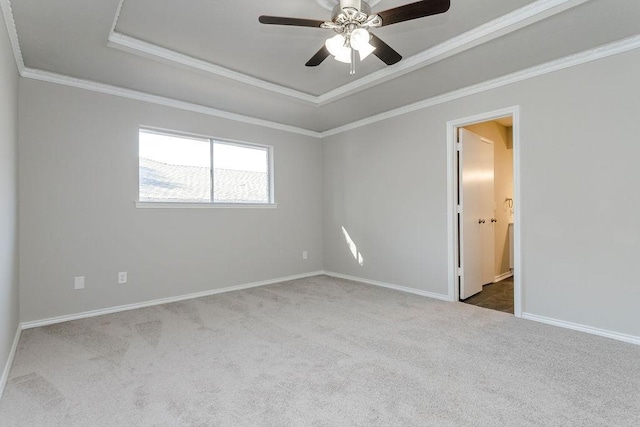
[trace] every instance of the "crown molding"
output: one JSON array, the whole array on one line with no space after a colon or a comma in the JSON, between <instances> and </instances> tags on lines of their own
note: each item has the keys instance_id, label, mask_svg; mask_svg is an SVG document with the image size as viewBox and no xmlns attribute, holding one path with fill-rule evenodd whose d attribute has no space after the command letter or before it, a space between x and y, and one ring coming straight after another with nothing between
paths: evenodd
<instances>
[{"instance_id":1,"label":"crown molding","mask_svg":"<svg viewBox=\"0 0 640 427\"><path fill-rule=\"evenodd\" d=\"M11 5L10 0L0 0L0 6L4 19L5 24L8 34L19 74L22 75L25 67L17 33L15 22Z\"/></svg>"},{"instance_id":2,"label":"crown molding","mask_svg":"<svg viewBox=\"0 0 640 427\"><path fill-rule=\"evenodd\" d=\"M107 46L132 54L185 68L192 69L236 81L264 90L290 97L312 105L317 105L316 96L284 86L261 79L206 61L138 39L117 31L116 29L123 5L125 0L119 0L115 15L107 40Z\"/></svg>"},{"instance_id":3,"label":"crown molding","mask_svg":"<svg viewBox=\"0 0 640 427\"><path fill-rule=\"evenodd\" d=\"M322 132L320 137L324 138L352 130L381 121L465 97L505 86L550 73L590 62L635 49L640 48L640 34L625 39L555 60L520 71L447 93L362 119L343 126L338 127Z\"/></svg>"},{"instance_id":4,"label":"crown molding","mask_svg":"<svg viewBox=\"0 0 640 427\"><path fill-rule=\"evenodd\" d=\"M107 46L143 57L153 59L229 79L271 92L297 99L315 106L323 106L432 64L537 22L590 0L538 0L410 57L396 64L362 77L352 82L317 96L255 77L206 61L129 36L116 30L117 25L124 1L120 0L108 39Z\"/></svg>"},{"instance_id":5,"label":"crown molding","mask_svg":"<svg viewBox=\"0 0 640 427\"><path fill-rule=\"evenodd\" d=\"M378 114L341 126L320 132L221 110L215 108L187 102L88 80L76 78L42 70L25 67L20 47L10 0L0 0L0 5L20 76L26 78L83 89L91 91L165 106L254 125L317 138L324 138L338 134L381 121L440 104L508 85L563 69L583 64L617 54L640 48L640 34L592 49L552 61L501 77L480 83ZM541 8L544 2L548 9L554 4L563 4L564 10L589 0L540 0L534 4ZM112 26L115 27L124 0L120 0L117 13Z\"/></svg>"},{"instance_id":6,"label":"crown molding","mask_svg":"<svg viewBox=\"0 0 640 427\"><path fill-rule=\"evenodd\" d=\"M116 31L115 29L117 25L122 9L124 2L124 0L119 0L118 6L117 6L115 14L110 30L109 35L110 35Z\"/></svg>"},{"instance_id":7,"label":"crown molding","mask_svg":"<svg viewBox=\"0 0 640 427\"><path fill-rule=\"evenodd\" d=\"M325 105L374 86L443 60L447 58L510 33L591 0L538 0L512 12L497 18L437 45L401 61L396 64L367 75L355 81L332 90L318 97L318 105Z\"/></svg>"},{"instance_id":8,"label":"crown molding","mask_svg":"<svg viewBox=\"0 0 640 427\"><path fill-rule=\"evenodd\" d=\"M283 95L303 101L313 105L317 105L317 97L313 95L247 75L209 62L194 58L184 54L114 31L108 37L107 46L140 56L157 60L161 62L168 63L203 72L232 80L268 91Z\"/></svg>"},{"instance_id":9,"label":"crown molding","mask_svg":"<svg viewBox=\"0 0 640 427\"><path fill-rule=\"evenodd\" d=\"M313 131L293 126L234 113L210 107L169 98L98 82L76 78L46 71L26 67L21 73L22 77L91 91L174 108L208 115L234 121L316 138L320 138L320 133Z\"/></svg>"},{"instance_id":10,"label":"crown molding","mask_svg":"<svg viewBox=\"0 0 640 427\"><path fill-rule=\"evenodd\" d=\"M381 121L440 104L533 78L621 53L640 48L640 34L622 40L552 61L498 78L477 84L401 107L322 132L319 132L229 112L213 108L124 88L71 77L36 69L25 68L21 74L22 77L73 87L110 95L151 103L245 123L317 138L324 138L352 130Z\"/></svg>"}]
</instances>

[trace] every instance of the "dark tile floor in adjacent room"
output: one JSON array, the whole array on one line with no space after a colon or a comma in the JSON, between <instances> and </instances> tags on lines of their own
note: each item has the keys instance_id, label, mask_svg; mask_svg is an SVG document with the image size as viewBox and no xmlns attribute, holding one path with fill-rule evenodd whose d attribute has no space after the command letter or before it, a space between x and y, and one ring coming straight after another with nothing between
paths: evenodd
<instances>
[{"instance_id":1,"label":"dark tile floor in adjacent room","mask_svg":"<svg viewBox=\"0 0 640 427\"><path fill-rule=\"evenodd\" d=\"M490 284L484 286L482 291L462 301L465 303L477 306L514 314L514 286L513 277L511 277L498 282Z\"/></svg>"}]
</instances>

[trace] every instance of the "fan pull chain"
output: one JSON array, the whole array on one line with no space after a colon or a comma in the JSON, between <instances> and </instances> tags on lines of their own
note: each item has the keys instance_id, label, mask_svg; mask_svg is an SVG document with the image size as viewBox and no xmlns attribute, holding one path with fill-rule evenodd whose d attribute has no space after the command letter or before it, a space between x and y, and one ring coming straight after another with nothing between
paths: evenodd
<instances>
[{"instance_id":1,"label":"fan pull chain","mask_svg":"<svg viewBox=\"0 0 640 427\"><path fill-rule=\"evenodd\" d=\"M356 53L355 49L351 48L351 54L350 73L348 73L352 76L356 74Z\"/></svg>"}]
</instances>

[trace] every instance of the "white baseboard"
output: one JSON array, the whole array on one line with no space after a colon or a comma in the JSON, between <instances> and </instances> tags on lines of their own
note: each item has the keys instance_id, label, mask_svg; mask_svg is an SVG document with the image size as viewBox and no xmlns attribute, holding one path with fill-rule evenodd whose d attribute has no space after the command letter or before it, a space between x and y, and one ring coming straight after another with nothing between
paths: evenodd
<instances>
[{"instance_id":1,"label":"white baseboard","mask_svg":"<svg viewBox=\"0 0 640 427\"><path fill-rule=\"evenodd\" d=\"M598 328L566 321L550 318L529 313L522 313L522 318L525 319L543 323L564 328L583 332L604 337L637 345L640 345L640 336L636 336L620 333Z\"/></svg>"},{"instance_id":2,"label":"white baseboard","mask_svg":"<svg viewBox=\"0 0 640 427\"><path fill-rule=\"evenodd\" d=\"M142 308L198 298L223 293L240 290L263 286L281 282L315 276L323 274L323 270L302 274L284 277L223 288L165 298L130 304L89 311L68 315L59 316L45 319L25 322L21 323L21 329L27 329L97 316Z\"/></svg>"},{"instance_id":3,"label":"white baseboard","mask_svg":"<svg viewBox=\"0 0 640 427\"><path fill-rule=\"evenodd\" d=\"M372 285L391 289L436 299L446 301L450 301L448 295L444 294L440 294L408 287L392 284L371 280L359 277L346 275L328 271L324 271L322 274L333 277L360 282Z\"/></svg>"},{"instance_id":4,"label":"white baseboard","mask_svg":"<svg viewBox=\"0 0 640 427\"><path fill-rule=\"evenodd\" d=\"M514 273L513 271L510 271L499 275L495 277L494 282L495 283L501 281L510 277L513 277Z\"/></svg>"},{"instance_id":5,"label":"white baseboard","mask_svg":"<svg viewBox=\"0 0 640 427\"><path fill-rule=\"evenodd\" d=\"M633 344L640 345L640 337L611 331L570 322L549 318L528 313L522 313L522 318L555 326L605 337ZM323 271L321 274L342 279L351 280L363 283L387 288L446 301L450 301L448 295L435 293L382 282L376 281L354 276L346 275L329 271ZM501 280L514 274L512 272L504 274Z\"/></svg>"},{"instance_id":6,"label":"white baseboard","mask_svg":"<svg viewBox=\"0 0 640 427\"><path fill-rule=\"evenodd\" d=\"M14 358L16 352L22 329L18 326L11 349L4 367L4 369L0 378L0 399L1 399L7 382L10 371Z\"/></svg>"}]
</instances>

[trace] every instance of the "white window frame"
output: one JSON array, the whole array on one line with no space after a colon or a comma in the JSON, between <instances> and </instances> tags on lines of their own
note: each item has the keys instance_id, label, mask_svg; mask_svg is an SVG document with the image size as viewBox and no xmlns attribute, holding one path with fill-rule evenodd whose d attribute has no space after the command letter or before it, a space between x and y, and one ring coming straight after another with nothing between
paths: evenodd
<instances>
[{"instance_id":1,"label":"white window frame","mask_svg":"<svg viewBox=\"0 0 640 427\"><path fill-rule=\"evenodd\" d=\"M264 203L237 202L229 203L217 202L213 201L213 195L215 184L213 177L211 177L211 201L207 202L186 202L166 200L140 201L140 182L139 177L140 165L138 156L138 176L137 189L138 199L134 202L137 208L216 208L278 208L275 199L274 172L274 158L273 154L274 150L273 146L201 135L190 133L145 126L138 127L138 147L139 145L139 133L142 131L172 137L191 138L208 140L210 145L210 173L213 174L213 149L214 143L226 144L244 148L262 149L266 150L267 156L268 171L267 175L269 192L269 201Z\"/></svg>"}]
</instances>

